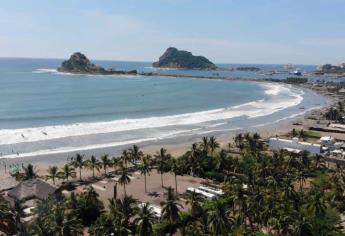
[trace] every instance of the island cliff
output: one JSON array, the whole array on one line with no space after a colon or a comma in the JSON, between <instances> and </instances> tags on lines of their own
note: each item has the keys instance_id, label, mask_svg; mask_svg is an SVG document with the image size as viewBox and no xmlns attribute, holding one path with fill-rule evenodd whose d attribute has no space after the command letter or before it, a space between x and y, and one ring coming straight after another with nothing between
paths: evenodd
<instances>
[{"instance_id":1,"label":"island cliff","mask_svg":"<svg viewBox=\"0 0 345 236\"><path fill-rule=\"evenodd\" d=\"M191 52L180 50L177 49L173 47L169 47L161 57L160 57L158 62L153 62L153 67L169 68L186 69L191 69L210 70L217 69L217 66L206 58L202 56L194 56Z\"/></svg>"},{"instance_id":2,"label":"island cliff","mask_svg":"<svg viewBox=\"0 0 345 236\"><path fill-rule=\"evenodd\" d=\"M115 74L122 75L120 74L129 75L136 75L138 71L134 70L130 71L125 71L110 69L106 69L100 66L98 66L94 64L83 54L79 52L72 54L69 59L62 62L61 67L60 67L56 69L60 72L64 72L78 74L89 74L110 75Z\"/></svg>"}]
</instances>

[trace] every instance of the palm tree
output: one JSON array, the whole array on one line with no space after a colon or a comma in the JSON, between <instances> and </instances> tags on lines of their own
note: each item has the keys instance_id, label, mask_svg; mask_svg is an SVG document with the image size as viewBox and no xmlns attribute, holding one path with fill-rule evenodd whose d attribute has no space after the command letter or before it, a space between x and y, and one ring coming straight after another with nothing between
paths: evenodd
<instances>
[{"instance_id":1,"label":"palm tree","mask_svg":"<svg viewBox=\"0 0 345 236\"><path fill-rule=\"evenodd\" d=\"M57 166L50 166L48 170L48 175L46 177L47 179L51 179L52 180L54 185L55 185L55 181L57 177L58 179L59 175L58 168Z\"/></svg>"},{"instance_id":2,"label":"palm tree","mask_svg":"<svg viewBox=\"0 0 345 236\"><path fill-rule=\"evenodd\" d=\"M208 137L204 136L203 138L202 136L202 140L200 145L202 149L203 154L206 155L208 154L210 146L209 145L209 141Z\"/></svg>"},{"instance_id":3,"label":"palm tree","mask_svg":"<svg viewBox=\"0 0 345 236\"><path fill-rule=\"evenodd\" d=\"M177 223L179 222L180 218L180 208L183 208L182 205L177 202L178 199L174 193L174 191L170 186L169 188L168 186L166 195L165 200L161 202L162 209L162 213L161 217L163 221L165 221L169 224L169 228L171 229L170 233L172 234L176 232Z\"/></svg>"},{"instance_id":4,"label":"palm tree","mask_svg":"<svg viewBox=\"0 0 345 236\"><path fill-rule=\"evenodd\" d=\"M124 164L127 169L128 166L128 162L132 161L131 160L131 154L129 150L124 150L122 153L120 160L121 158L121 160Z\"/></svg>"},{"instance_id":5,"label":"palm tree","mask_svg":"<svg viewBox=\"0 0 345 236\"><path fill-rule=\"evenodd\" d=\"M215 137L213 136L211 136L209 140L209 147L212 154L213 154L216 149L220 147L220 144L217 142Z\"/></svg>"},{"instance_id":6,"label":"palm tree","mask_svg":"<svg viewBox=\"0 0 345 236\"><path fill-rule=\"evenodd\" d=\"M65 182L65 179L68 183L69 178L75 178L76 176L76 174L75 169L68 164L65 164L62 169L63 170L59 172L59 176L61 176L61 177Z\"/></svg>"},{"instance_id":7,"label":"palm tree","mask_svg":"<svg viewBox=\"0 0 345 236\"><path fill-rule=\"evenodd\" d=\"M93 178L95 178L95 170L97 170L99 172L101 165L101 163L92 155L89 161L88 159L86 162L86 166L92 170L93 174Z\"/></svg>"},{"instance_id":8,"label":"palm tree","mask_svg":"<svg viewBox=\"0 0 345 236\"><path fill-rule=\"evenodd\" d=\"M173 158L172 158L170 162L170 170L174 175L175 184L175 188L176 194L178 193L177 184L177 174L178 174L180 170L180 166L178 164L177 160Z\"/></svg>"},{"instance_id":9,"label":"palm tree","mask_svg":"<svg viewBox=\"0 0 345 236\"><path fill-rule=\"evenodd\" d=\"M115 168L121 167L121 163L122 161L121 157L112 157L111 162L111 167L115 170L117 169Z\"/></svg>"},{"instance_id":10,"label":"palm tree","mask_svg":"<svg viewBox=\"0 0 345 236\"><path fill-rule=\"evenodd\" d=\"M156 153L155 158L158 166L157 167L157 172L161 174L161 186L164 187L163 180L163 174L166 172L167 168L166 163L169 158L170 158L170 154L167 154L167 150L163 148L161 148L159 152Z\"/></svg>"},{"instance_id":11,"label":"palm tree","mask_svg":"<svg viewBox=\"0 0 345 236\"><path fill-rule=\"evenodd\" d=\"M12 208L14 223L15 221L15 227L17 232L23 232L24 236L25 234L26 228L25 228L22 220L25 216L25 215L24 211L25 207L22 203L22 202L16 200L14 203L13 210Z\"/></svg>"},{"instance_id":12,"label":"palm tree","mask_svg":"<svg viewBox=\"0 0 345 236\"><path fill-rule=\"evenodd\" d=\"M129 235L130 231L134 232L134 228L130 224L130 219L132 219L135 215L138 209L137 204L137 200L135 199L131 196L125 196L121 199L110 199L109 202L109 217L113 223L112 227L114 231L115 235Z\"/></svg>"},{"instance_id":13,"label":"palm tree","mask_svg":"<svg viewBox=\"0 0 345 236\"><path fill-rule=\"evenodd\" d=\"M146 204L143 204L138 213L138 215L136 219L134 220L134 224L137 225L137 232L139 236L149 236L153 234L153 224L156 218L156 216L152 209L152 208L149 203L144 203Z\"/></svg>"},{"instance_id":14,"label":"palm tree","mask_svg":"<svg viewBox=\"0 0 345 236\"><path fill-rule=\"evenodd\" d=\"M229 167L226 162L227 156L227 151L225 149L221 149L220 152L218 152L215 158L216 163L215 167L215 171L216 170L220 172L224 171L227 167Z\"/></svg>"},{"instance_id":15,"label":"palm tree","mask_svg":"<svg viewBox=\"0 0 345 236\"><path fill-rule=\"evenodd\" d=\"M143 153L137 145L132 145L134 146L130 149L131 159L133 160L131 160L134 164L137 161L141 160L144 155Z\"/></svg>"},{"instance_id":16,"label":"palm tree","mask_svg":"<svg viewBox=\"0 0 345 236\"><path fill-rule=\"evenodd\" d=\"M112 163L111 160L110 160L108 155L103 155L101 158L101 163L104 170L105 175L107 175L107 167L110 167Z\"/></svg>"},{"instance_id":17,"label":"palm tree","mask_svg":"<svg viewBox=\"0 0 345 236\"><path fill-rule=\"evenodd\" d=\"M197 144L195 143L193 143L190 150L186 153L189 165L190 165L191 170L191 174L195 175L193 174L200 172L202 172L203 171L201 167L200 159L200 155L201 153L199 149Z\"/></svg>"},{"instance_id":18,"label":"palm tree","mask_svg":"<svg viewBox=\"0 0 345 236\"><path fill-rule=\"evenodd\" d=\"M75 212L72 211L65 208L65 206L58 204L56 204L48 213L44 218L45 221L50 233L50 235L65 236L76 235L81 235L82 231L82 227L81 223L79 219L77 219Z\"/></svg>"},{"instance_id":19,"label":"palm tree","mask_svg":"<svg viewBox=\"0 0 345 236\"><path fill-rule=\"evenodd\" d=\"M144 174L145 186L145 194L147 191L147 183L146 179L147 175L149 175L151 171L151 156L149 155L147 155L142 158L142 162L140 166L139 167L140 172L143 176Z\"/></svg>"},{"instance_id":20,"label":"palm tree","mask_svg":"<svg viewBox=\"0 0 345 236\"><path fill-rule=\"evenodd\" d=\"M8 235L11 235L15 233L16 226L15 225L15 216L12 209L10 207L2 196L0 194L0 232L2 232Z\"/></svg>"},{"instance_id":21,"label":"palm tree","mask_svg":"<svg viewBox=\"0 0 345 236\"><path fill-rule=\"evenodd\" d=\"M25 165L23 168L24 172L23 176L23 180L27 180L37 178L37 173L36 169L32 164L28 164L25 168Z\"/></svg>"},{"instance_id":22,"label":"palm tree","mask_svg":"<svg viewBox=\"0 0 345 236\"><path fill-rule=\"evenodd\" d=\"M221 199L217 199L217 200L212 201L211 207L208 210L208 223L212 233L212 235L227 235L227 234L231 228L231 225L228 216L228 211L227 213L228 206L225 201Z\"/></svg>"},{"instance_id":23,"label":"palm tree","mask_svg":"<svg viewBox=\"0 0 345 236\"><path fill-rule=\"evenodd\" d=\"M203 202L203 198L199 194L194 191L192 192L188 192L187 194L187 198L186 205L190 205L191 207L191 213L194 218L200 215L201 214L203 209L202 208L201 203Z\"/></svg>"},{"instance_id":24,"label":"palm tree","mask_svg":"<svg viewBox=\"0 0 345 236\"><path fill-rule=\"evenodd\" d=\"M120 185L123 185L124 189L124 194L126 197L126 185L130 183L131 179L126 167L122 167L121 172L121 174L118 181Z\"/></svg>"},{"instance_id":25,"label":"palm tree","mask_svg":"<svg viewBox=\"0 0 345 236\"><path fill-rule=\"evenodd\" d=\"M242 133L238 134L237 134L234 139L236 146L242 151L244 147L244 138Z\"/></svg>"},{"instance_id":26,"label":"palm tree","mask_svg":"<svg viewBox=\"0 0 345 236\"><path fill-rule=\"evenodd\" d=\"M80 181L82 180L82 176L81 173L82 169L85 165L85 163L83 159L84 158L83 155L77 153L75 157L72 157L72 163L75 168L79 168L79 177Z\"/></svg>"}]
</instances>

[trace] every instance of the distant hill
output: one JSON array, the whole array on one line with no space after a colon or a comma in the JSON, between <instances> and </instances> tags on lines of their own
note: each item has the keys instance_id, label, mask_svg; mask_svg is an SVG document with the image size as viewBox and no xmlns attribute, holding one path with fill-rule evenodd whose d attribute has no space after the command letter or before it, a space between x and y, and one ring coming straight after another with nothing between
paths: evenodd
<instances>
[{"instance_id":1,"label":"distant hill","mask_svg":"<svg viewBox=\"0 0 345 236\"><path fill-rule=\"evenodd\" d=\"M191 69L210 70L217 69L217 66L206 58L202 56L195 56L190 52L182 50L179 50L173 47L169 47L161 57L160 57L158 62L153 62L153 67L168 68L187 69Z\"/></svg>"},{"instance_id":2,"label":"distant hill","mask_svg":"<svg viewBox=\"0 0 345 236\"><path fill-rule=\"evenodd\" d=\"M100 66L98 66L94 64L83 54L79 52L75 52L77 53L72 54L70 58L69 59L62 62L61 66L56 69L60 72L63 72L79 74L99 74L103 75L120 74L118 75L125 74L137 74L137 70L129 71L123 71L111 69L106 69Z\"/></svg>"}]
</instances>

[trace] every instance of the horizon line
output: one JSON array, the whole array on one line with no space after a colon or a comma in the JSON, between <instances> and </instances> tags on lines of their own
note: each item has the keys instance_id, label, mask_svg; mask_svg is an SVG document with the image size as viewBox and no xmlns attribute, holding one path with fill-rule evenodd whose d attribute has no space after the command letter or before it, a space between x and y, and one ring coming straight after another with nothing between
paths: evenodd
<instances>
[{"instance_id":1,"label":"horizon line","mask_svg":"<svg viewBox=\"0 0 345 236\"><path fill-rule=\"evenodd\" d=\"M281 64L279 62L278 64L272 63L252 63L244 62L246 63L234 62L212 62L217 65L227 64L242 65L240 64L247 65L284 65L291 64L296 65L311 66L315 66L324 65L322 64L307 64L301 63L303 64L298 63L294 63L290 62ZM0 59L38 59L57 60L68 60L68 58L50 57L39 57L15 56L0 56ZM154 61L136 60L129 60L109 59L91 59L88 57L90 60L91 61L106 61L113 62L111 61L122 62L135 62L148 63L152 63L156 61L152 60ZM329 64L334 65L331 63L326 63Z\"/></svg>"}]
</instances>

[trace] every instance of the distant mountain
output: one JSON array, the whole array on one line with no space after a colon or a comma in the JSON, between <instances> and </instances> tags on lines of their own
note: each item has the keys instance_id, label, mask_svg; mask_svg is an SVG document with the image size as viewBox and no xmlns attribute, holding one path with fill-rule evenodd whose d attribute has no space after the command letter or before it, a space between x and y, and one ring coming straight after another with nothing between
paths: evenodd
<instances>
[{"instance_id":1,"label":"distant mountain","mask_svg":"<svg viewBox=\"0 0 345 236\"><path fill-rule=\"evenodd\" d=\"M77 53L72 54L70 58L69 59L62 62L61 66L57 69L59 72L63 72L79 74L99 74L103 75L120 74L118 75L125 74L137 74L137 70L129 71L121 71L110 69L106 69L100 66L98 66L94 64L83 54L79 52L75 52Z\"/></svg>"},{"instance_id":2,"label":"distant mountain","mask_svg":"<svg viewBox=\"0 0 345 236\"><path fill-rule=\"evenodd\" d=\"M202 56L194 56L191 52L180 50L177 49L173 47L169 47L161 57L160 57L158 62L153 62L153 67L167 68L188 69L189 69L212 70L217 68L217 66L206 58Z\"/></svg>"}]
</instances>

